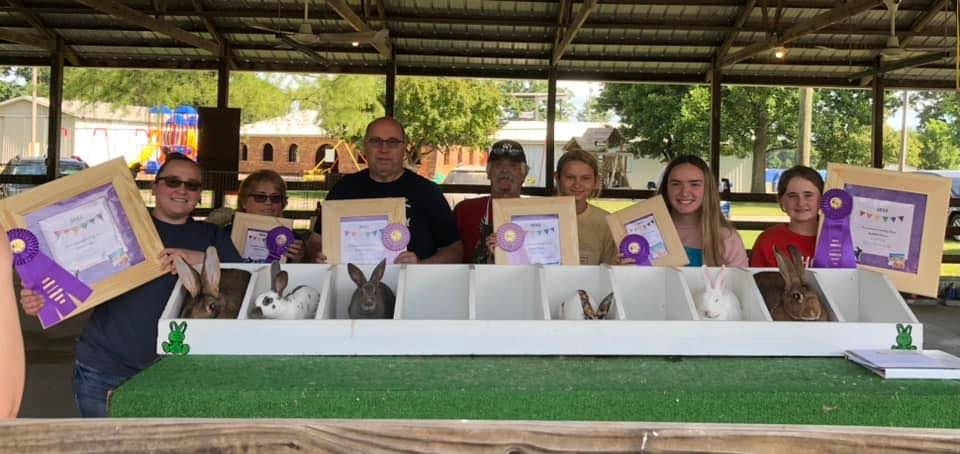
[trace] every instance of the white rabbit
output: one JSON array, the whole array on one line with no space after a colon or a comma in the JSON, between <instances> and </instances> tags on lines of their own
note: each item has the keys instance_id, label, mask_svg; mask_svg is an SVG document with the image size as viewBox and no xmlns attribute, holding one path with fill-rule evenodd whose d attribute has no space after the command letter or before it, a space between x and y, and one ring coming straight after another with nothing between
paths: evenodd
<instances>
[{"instance_id":1,"label":"white rabbit","mask_svg":"<svg viewBox=\"0 0 960 454\"><path fill-rule=\"evenodd\" d=\"M280 271L280 264L274 261L271 265L272 285L271 290L259 295L254 302L253 316L261 315L265 318L272 319L292 320L313 318L316 313L320 297L319 292L314 288L303 285L297 287L284 297L283 292L288 282L288 276L286 271Z\"/></svg>"},{"instance_id":2,"label":"white rabbit","mask_svg":"<svg viewBox=\"0 0 960 454\"><path fill-rule=\"evenodd\" d=\"M703 265L702 270L705 288L696 300L696 306L698 313L703 320L743 320L742 315L741 304L737 296L731 291L724 286L724 279L727 269L722 265L714 283L712 281L707 267Z\"/></svg>"},{"instance_id":3,"label":"white rabbit","mask_svg":"<svg viewBox=\"0 0 960 454\"><path fill-rule=\"evenodd\" d=\"M614 301L613 293L608 294L599 305L595 311L589 297L588 293L583 290L578 290L572 296L562 302L560 310L560 318L564 320L601 320L606 318Z\"/></svg>"}]
</instances>

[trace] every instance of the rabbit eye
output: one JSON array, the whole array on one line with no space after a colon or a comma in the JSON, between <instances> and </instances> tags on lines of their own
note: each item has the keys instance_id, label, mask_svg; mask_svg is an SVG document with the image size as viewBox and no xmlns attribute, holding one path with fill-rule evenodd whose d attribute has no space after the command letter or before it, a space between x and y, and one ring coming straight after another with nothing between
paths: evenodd
<instances>
[{"instance_id":1,"label":"rabbit eye","mask_svg":"<svg viewBox=\"0 0 960 454\"><path fill-rule=\"evenodd\" d=\"M802 297L801 293L797 292L794 292L793 295L792 295L795 300L801 300L802 298Z\"/></svg>"}]
</instances>

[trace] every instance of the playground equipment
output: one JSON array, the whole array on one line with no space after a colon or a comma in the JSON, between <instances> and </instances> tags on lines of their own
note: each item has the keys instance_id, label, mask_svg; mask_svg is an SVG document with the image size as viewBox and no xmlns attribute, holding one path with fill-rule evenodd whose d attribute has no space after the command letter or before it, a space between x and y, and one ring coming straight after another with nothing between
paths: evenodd
<instances>
[{"instance_id":1,"label":"playground equipment","mask_svg":"<svg viewBox=\"0 0 960 454\"><path fill-rule=\"evenodd\" d=\"M327 174L335 173L339 173L339 159L341 147L349 157L355 168L362 170L366 164L361 155L361 163L357 160L352 149L348 143L343 140L339 140L332 148L334 151L334 161L331 163L326 162L323 158L318 159L317 165L310 169L303 172L303 181L308 181L325 182Z\"/></svg>"},{"instance_id":2,"label":"playground equipment","mask_svg":"<svg viewBox=\"0 0 960 454\"><path fill-rule=\"evenodd\" d=\"M180 105L172 110L160 104L149 109L148 114L148 122L147 143L143 148L140 154L140 162L145 173L154 174L164 162L167 153L172 152L180 153L195 161L198 157L198 116L196 108L186 105Z\"/></svg>"}]
</instances>

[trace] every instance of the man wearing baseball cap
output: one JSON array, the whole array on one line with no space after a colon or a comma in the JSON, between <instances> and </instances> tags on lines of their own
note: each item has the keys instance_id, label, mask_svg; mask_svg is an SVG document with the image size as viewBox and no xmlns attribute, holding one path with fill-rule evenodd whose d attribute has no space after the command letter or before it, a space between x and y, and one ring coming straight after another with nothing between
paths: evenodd
<instances>
[{"instance_id":1,"label":"man wearing baseball cap","mask_svg":"<svg viewBox=\"0 0 960 454\"><path fill-rule=\"evenodd\" d=\"M463 200L453 209L458 230L463 243L463 263L493 263L493 255L486 245L484 239L493 233L492 198L520 198L522 184L529 170L523 148L518 142L510 140L502 140L493 144L489 150L486 167L487 175L491 185L489 196Z\"/></svg>"}]
</instances>

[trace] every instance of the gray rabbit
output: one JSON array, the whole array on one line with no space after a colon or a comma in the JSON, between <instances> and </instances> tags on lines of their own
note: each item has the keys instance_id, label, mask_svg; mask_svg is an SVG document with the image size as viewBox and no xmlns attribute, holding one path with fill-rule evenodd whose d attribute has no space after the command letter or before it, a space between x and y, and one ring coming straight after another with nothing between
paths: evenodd
<instances>
[{"instance_id":1,"label":"gray rabbit","mask_svg":"<svg viewBox=\"0 0 960 454\"><path fill-rule=\"evenodd\" d=\"M188 292L183 301L180 318L224 318L233 319L237 318L251 276L249 271L234 269L221 269L219 259L216 248L209 246L206 252L202 269L200 273L177 256L174 263L178 274L183 286Z\"/></svg>"},{"instance_id":2,"label":"gray rabbit","mask_svg":"<svg viewBox=\"0 0 960 454\"><path fill-rule=\"evenodd\" d=\"M381 282L385 270L386 260L382 260L373 270L368 281L362 271L353 264L348 264L348 271L351 278L358 287L351 296L351 301L348 309L348 313L351 319L393 319L395 304L395 294L389 287Z\"/></svg>"}]
</instances>

